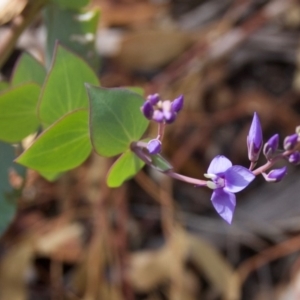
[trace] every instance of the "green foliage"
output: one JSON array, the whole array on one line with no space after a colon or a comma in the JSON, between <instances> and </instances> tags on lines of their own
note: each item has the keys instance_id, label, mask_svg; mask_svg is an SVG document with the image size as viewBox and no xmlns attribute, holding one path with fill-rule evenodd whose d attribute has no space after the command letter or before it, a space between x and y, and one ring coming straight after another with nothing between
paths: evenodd
<instances>
[{"instance_id":1,"label":"green foliage","mask_svg":"<svg viewBox=\"0 0 300 300\"><path fill-rule=\"evenodd\" d=\"M38 170L39 174L47 180L51 182L52 182L58 179L61 175L61 173L55 172L44 172L39 170L39 172Z\"/></svg>"},{"instance_id":2,"label":"green foliage","mask_svg":"<svg viewBox=\"0 0 300 300\"><path fill-rule=\"evenodd\" d=\"M56 0L52 0L52 2L57 4L58 5L62 8L74 9L78 9L88 5L90 1L90 0Z\"/></svg>"},{"instance_id":3,"label":"green foliage","mask_svg":"<svg viewBox=\"0 0 300 300\"><path fill-rule=\"evenodd\" d=\"M8 88L9 87L9 83L5 81L0 81L0 92L1 92Z\"/></svg>"},{"instance_id":4,"label":"green foliage","mask_svg":"<svg viewBox=\"0 0 300 300\"><path fill-rule=\"evenodd\" d=\"M118 187L122 185L124 181L129 179L135 175L141 170L145 163L134 154L131 150L127 150L122 156L120 156L110 169L108 175L107 179L107 183L109 187Z\"/></svg>"},{"instance_id":5,"label":"green foliage","mask_svg":"<svg viewBox=\"0 0 300 300\"><path fill-rule=\"evenodd\" d=\"M163 158L160 154L155 154L157 155L152 155L151 158L152 166L156 168L158 170L162 172L165 172L172 169L173 168L169 163L168 161Z\"/></svg>"},{"instance_id":6,"label":"green foliage","mask_svg":"<svg viewBox=\"0 0 300 300\"><path fill-rule=\"evenodd\" d=\"M64 115L77 109L86 108L88 107L88 97L84 86L84 82L88 82L94 84L98 84L98 79L92 70L81 58L62 47L59 44L56 49L53 64L42 90L39 106L39 114L42 124L46 127L52 124Z\"/></svg>"},{"instance_id":7,"label":"green foliage","mask_svg":"<svg viewBox=\"0 0 300 300\"><path fill-rule=\"evenodd\" d=\"M24 176L25 170L22 166L14 164L13 160L15 157L15 149L10 145L0 141L0 203L0 235L2 235L5 230L12 220L15 214L16 210L16 199L17 193L14 193L14 189L11 186L9 182L9 171L13 169L19 173L19 174Z\"/></svg>"},{"instance_id":8,"label":"green foliage","mask_svg":"<svg viewBox=\"0 0 300 300\"><path fill-rule=\"evenodd\" d=\"M37 118L36 108L40 91L40 87L33 83L28 83L9 90L1 94L0 95L0 140L12 143L18 142L30 134L36 131L38 127L39 123L38 116Z\"/></svg>"},{"instance_id":9,"label":"green foliage","mask_svg":"<svg viewBox=\"0 0 300 300\"><path fill-rule=\"evenodd\" d=\"M54 5L48 5L45 11L45 19L47 31L46 61L49 66L52 57L53 51L56 41L58 41L85 59L95 70L98 69L99 63L99 59L95 49L95 37L98 25L99 15L99 11L95 10L86 12L80 10L62 9L58 6L53 4ZM56 0L62 5L64 2L69 9L71 4L76 9L82 5L76 5L87 0L72 1L68 0Z\"/></svg>"},{"instance_id":10,"label":"green foliage","mask_svg":"<svg viewBox=\"0 0 300 300\"><path fill-rule=\"evenodd\" d=\"M149 123L140 111L140 108L143 103L143 97L138 94L125 89L108 89L87 85L90 102L90 134L93 146L98 154L109 157L125 152L130 146L131 142L139 140L144 133Z\"/></svg>"},{"instance_id":11,"label":"green foliage","mask_svg":"<svg viewBox=\"0 0 300 300\"><path fill-rule=\"evenodd\" d=\"M62 118L45 130L29 148L17 158L17 162L29 168L51 175L71 169L79 165L87 158L91 151L91 147L88 129L88 114L87 110L78 110L67 115Z\"/></svg>"},{"instance_id":12,"label":"green foliage","mask_svg":"<svg viewBox=\"0 0 300 300\"><path fill-rule=\"evenodd\" d=\"M43 85L44 80L46 76L46 71L45 69L37 60L27 53L23 53L21 57L19 59L14 69L14 70L11 82L12 86L16 86L20 84L30 82L34 82L41 86Z\"/></svg>"}]
</instances>

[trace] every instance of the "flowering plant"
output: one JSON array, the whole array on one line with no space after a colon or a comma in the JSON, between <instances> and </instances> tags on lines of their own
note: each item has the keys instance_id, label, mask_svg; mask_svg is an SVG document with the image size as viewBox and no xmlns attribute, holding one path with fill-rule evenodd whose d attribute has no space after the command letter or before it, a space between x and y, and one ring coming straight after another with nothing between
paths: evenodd
<instances>
[{"instance_id":1,"label":"flowering plant","mask_svg":"<svg viewBox=\"0 0 300 300\"><path fill-rule=\"evenodd\" d=\"M255 112L247 139L248 155L250 162L249 168L232 164L226 157L219 155L212 160L203 179L193 178L176 173L170 163L161 155L165 128L175 122L184 105L184 97L181 95L172 101L163 99L157 94L149 95L145 101L141 88L120 88L108 89L100 87L98 78L91 66L95 66L93 56L89 57L89 64L77 55L89 52L87 48L78 48L64 41L64 36L59 37L72 51L57 43L52 51L54 40L48 41L47 50L48 69L28 54L22 54L14 70L10 82L1 82L0 89L0 151L7 152L0 161L5 176L8 169L13 166L14 149L11 144L18 145L19 155L16 160L20 173L24 174L25 167L36 170L45 178L51 181L59 177L61 173L81 165L93 150L101 156L110 157L120 155L108 172L107 183L109 187L118 187L126 180L138 173L145 164L172 178L186 182L198 187L207 187L213 190L211 200L215 209L226 222L231 224L236 204L236 193L244 189L260 174L269 182L278 182L287 174L287 167L271 169L280 159L295 165L300 162L300 152L295 149L299 140L300 128L296 128L296 132L284 138L282 149L279 149L279 135L275 134L264 144L259 116ZM67 16L77 22L79 33L89 37L94 35L98 13L85 14L71 6ZM4 230L15 212L16 205L8 202L0 196L0 205L5 206L9 216L2 226L0 221L0 234ZM64 19L66 14L52 5L49 9L48 30L59 30L49 15ZM149 139L143 138L150 121L157 124L158 130L156 137ZM33 135L33 141L30 146L23 148L22 142L28 135ZM256 167L261 151L266 159L266 164ZM7 181L0 191L7 194L9 182ZM79 2L78 9L84 4ZM90 26L83 26L82 21ZM83 30L79 24L87 30ZM76 13L76 18L72 15Z\"/></svg>"}]
</instances>

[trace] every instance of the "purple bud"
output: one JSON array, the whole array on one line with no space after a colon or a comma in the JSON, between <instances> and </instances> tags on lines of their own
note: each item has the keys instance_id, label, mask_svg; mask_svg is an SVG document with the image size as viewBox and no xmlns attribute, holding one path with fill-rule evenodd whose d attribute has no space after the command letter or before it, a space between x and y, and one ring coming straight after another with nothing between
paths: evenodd
<instances>
[{"instance_id":1,"label":"purple bud","mask_svg":"<svg viewBox=\"0 0 300 300\"><path fill-rule=\"evenodd\" d=\"M172 105L172 110L177 113L183 108L184 99L183 95L180 95L179 97L173 100Z\"/></svg>"},{"instance_id":2,"label":"purple bud","mask_svg":"<svg viewBox=\"0 0 300 300\"><path fill-rule=\"evenodd\" d=\"M271 171L267 174L263 173L263 175L266 181L271 182L277 182L281 181L286 174L287 172L287 168L285 165L283 168L279 169L275 169Z\"/></svg>"},{"instance_id":3,"label":"purple bud","mask_svg":"<svg viewBox=\"0 0 300 300\"><path fill-rule=\"evenodd\" d=\"M162 146L160 141L157 139L153 139L148 142L147 147L149 154L153 154L151 155L157 154L161 152L161 146Z\"/></svg>"},{"instance_id":4,"label":"purple bud","mask_svg":"<svg viewBox=\"0 0 300 300\"><path fill-rule=\"evenodd\" d=\"M159 123L162 123L164 120L164 116L163 112L159 110L155 110L152 117L153 120Z\"/></svg>"},{"instance_id":5,"label":"purple bud","mask_svg":"<svg viewBox=\"0 0 300 300\"><path fill-rule=\"evenodd\" d=\"M160 100L160 97L158 93L150 95L147 97L147 101L149 101L152 105L156 105Z\"/></svg>"},{"instance_id":6,"label":"purple bud","mask_svg":"<svg viewBox=\"0 0 300 300\"><path fill-rule=\"evenodd\" d=\"M267 159L271 158L274 153L275 153L278 148L279 142L279 136L278 134L274 134L265 144L263 150L263 152Z\"/></svg>"},{"instance_id":7,"label":"purple bud","mask_svg":"<svg viewBox=\"0 0 300 300\"><path fill-rule=\"evenodd\" d=\"M145 101L142 107L141 106L141 110L146 118L149 119L151 119L153 115L154 111L154 110L150 102L149 101Z\"/></svg>"},{"instance_id":8,"label":"purple bud","mask_svg":"<svg viewBox=\"0 0 300 300\"><path fill-rule=\"evenodd\" d=\"M298 134L292 134L294 135L287 136L284 140L283 146L285 150L292 150L296 145L298 141Z\"/></svg>"},{"instance_id":9,"label":"purple bud","mask_svg":"<svg viewBox=\"0 0 300 300\"><path fill-rule=\"evenodd\" d=\"M298 151L296 151L290 155L289 156L288 158L289 162L296 165L300 163L300 152Z\"/></svg>"},{"instance_id":10,"label":"purple bud","mask_svg":"<svg viewBox=\"0 0 300 300\"><path fill-rule=\"evenodd\" d=\"M169 124L175 121L176 117L176 113L174 112L164 112L164 116L167 124L168 123Z\"/></svg>"},{"instance_id":11,"label":"purple bud","mask_svg":"<svg viewBox=\"0 0 300 300\"><path fill-rule=\"evenodd\" d=\"M255 111L249 133L247 137L248 155L249 159L251 162L255 162L258 160L259 156L262 146L263 142L262 135L262 131L260 121L256 112Z\"/></svg>"}]
</instances>

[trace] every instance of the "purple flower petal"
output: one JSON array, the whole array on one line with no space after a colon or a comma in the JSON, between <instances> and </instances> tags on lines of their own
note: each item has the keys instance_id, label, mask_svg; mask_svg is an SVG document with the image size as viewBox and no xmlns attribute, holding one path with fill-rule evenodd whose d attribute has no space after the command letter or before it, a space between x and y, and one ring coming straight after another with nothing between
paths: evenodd
<instances>
[{"instance_id":1,"label":"purple flower petal","mask_svg":"<svg viewBox=\"0 0 300 300\"><path fill-rule=\"evenodd\" d=\"M163 122L164 118L163 112L159 111L160 110L155 110L152 117L153 120L159 123Z\"/></svg>"},{"instance_id":2,"label":"purple flower petal","mask_svg":"<svg viewBox=\"0 0 300 300\"><path fill-rule=\"evenodd\" d=\"M254 180L255 176L251 171L246 168L241 166L235 165L226 170L224 174L225 178L225 186L224 190L228 192L235 193L239 192L245 188Z\"/></svg>"},{"instance_id":3,"label":"purple flower petal","mask_svg":"<svg viewBox=\"0 0 300 300\"><path fill-rule=\"evenodd\" d=\"M180 95L178 98L174 99L173 103L172 101L172 109L173 111L178 113L183 107L184 99L183 95Z\"/></svg>"},{"instance_id":4,"label":"purple flower petal","mask_svg":"<svg viewBox=\"0 0 300 300\"><path fill-rule=\"evenodd\" d=\"M152 105L156 105L160 100L160 98L159 94L156 93L156 94L149 95L147 98L147 99Z\"/></svg>"},{"instance_id":5,"label":"purple flower petal","mask_svg":"<svg viewBox=\"0 0 300 300\"><path fill-rule=\"evenodd\" d=\"M230 224L231 224L236 204L236 198L234 194L232 193L227 192L220 188L221 189L217 189L213 192L211 200L214 207L218 213L224 220Z\"/></svg>"},{"instance_id":6,"label":"purple flower petal","mask_svg":"<svg viewBox=\"0 0 300 300\"><path fill-rule=\"evenodd\" d=\"M153 115L153 113L154 111L152 106L150 102L149 101L145 101L142 107L141 106L141 110L146 118L149 119L151 119Z\"/></svg>"},{"instance_id":7,"label":"purple flower petal","mask_svg":"<svg viewBox=\"0 0 300 300\"><path fill-rule=\"evenodd\" d=\"M296 165L300 163L300 153L299 151L295 151L295 152L291 154L288 158L289 162Z\"/></svg>"},{"instance_id":8,"label":"purple flower petal","mask_svg":"<svg viewBox=\"0 0 300 300\"><path fill-rule=\"evenodd\" d=\"M161 142L157 139L153 139L149 141L147 145L147 148L149 152L149 154L157 154L161 152L161 146L162 148Z\"/></svg>"},{"instance_id":9,"label":"purple flower petal","mask_svg":"<svg viewBox=\"0 0 300 300\"><path fill-rule=\"evenodd\" d=\"M296 145L298 141L298 134L292 134L294 135L287 136L284 140L283 146L285 150L289 150L293 149Z\"/></svg>"},{"instance_id":10,"label":"purple flower petal","mask_svg":"<svg viewBox=\"0 0 300 300\"><path fill-rule=\"evenodd\" d=\"M277 133L270 138L264 146L263 151L264 155L268 158L272 156L276 151L278 149L279 141L279 136Z\"/></svg>"},{"instance_id":11,"label":"purple flower petal","mask_svg":"<svg viewBox=\"0 0 300 300\"><path fill-rule=\"evenodd\" d=\"M175 121L176 117L176 113L174 112L170 112L166 111L165 113L164 111L164 116L167 123L169 124Z\"/></svg>"},{"instance_id":12,"label":"purple flower petal","mask_svg":"<svg viewBox=\"0 0 300 300\"><path fill-rule=\"evenodd\" d=\"M232 165L231 161L224 156L220 155L218 155L212 160L209 166L207 173L210 174L217 174L225 172L228 168L229 169Z\"/></svg>"},{"instance_id":13,"label":"purple flower petal","mask_svg":"<svg viewBox=\"0 0 300 300\"><path fill-rule=\"evenodd\" d=\"M264 178L269 182L277 182L281 181L286 174L287 172L287 168L285 165L283 168L271 170L268 174L263 174Z\"/></svg>"},{"instance_id":14,"label":"purple flower petal","mask_svg":"<svg viewBox=\"0 0 300 300\"><path fill-rule=\"evenodd\" d=\"M248 156L250 161L255 162L257 161L260 153L263 141L262 135L262 131L260 121L256 112L255 111L247 139L248 152Z\"/></svg>"}]
</instances>

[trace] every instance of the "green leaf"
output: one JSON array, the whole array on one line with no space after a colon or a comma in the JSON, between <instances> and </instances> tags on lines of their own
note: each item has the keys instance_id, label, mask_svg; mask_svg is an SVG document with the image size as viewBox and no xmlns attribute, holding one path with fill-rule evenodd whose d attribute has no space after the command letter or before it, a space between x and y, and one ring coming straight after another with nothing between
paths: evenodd
<instances>
[{"instance_id":1,"label":"green leaf","mask_svg":"<svg viewBox=\"0 0 300 300\"><path fill-rule=\"evenodd\" d=\"M108 175L107 179L107 183L109 187L118 187L122 185L124 181L129 179L137 174L142 168L145 164L142 160L137 157L131 150L127 150L121 157L120 156L110 169Z\"/></svg>"},{"instance_id":2,"label":"green leaf","mask_svg":"<svg viewBox=\"0 0 300 300\"><path fill-rule=\"evenodd\" d=\"M40 87L33 83L28 83L9 90L1 94L0 95L0 140L2 140L11 143L18 142L30 134L36 131L39 125L39 121L37 116L36 109L40 92Z\"/></svg>"},{"instance_id":3,"label":"green leaf","mask_svg":"<svg viewBox=\"0 0 300 300\"><path fill-rule=\"evenodd\" d=\"M152 155L150 156L152 161L152 166L159 170L159 171L164 172L165 172L174 168L169 164L169 162L163 158L160 154L155 154L157 155Z\"/></svg>"},{"instance_id":4,"label":"green leaf","mask_svg":"<svg viewBox=\"0 0 300 300\"><path fill-rule=\"evenodd\" d=\"M94 84L98 84L98 79L90 67L80 58L59 45L58 44L52 68L45 82L41 95L39 106L39 116L44 126L47 127L52 124L64 115L77 109L86 108L88 107L88 97L84 85L85 82L89 82Z\"/></svg>"},{"instance_id":5,"label":"green leaf","mask_svg":"<svg viewBox=\"0 0 300 300\"><path fill-rule=\"evenodd\" d=\"M99 64L99 56L96 51L95 46L95 37L98 26L100 14L98 10L91 10L86 12L82 12L77 10L62 10L56 5L47 5L45 12L45 21L47 30L46 65L49 66L53 53L53 51L56 41L58 41L85 59L94 70L98 70ZM68 3L72 3L75 1L65 0Z\"/></svg>"},{"instance_id":6,"label":"green leaf","mask_svg":"<svg viewBox=\"0 0 300 300\"><path fill-rule=\"evenodd\" d=\"M142 96L144 96L144 89L140 87L132 87L130 86L125 88L127 89L138 94Z\"/></svg>"},{"instance_id":7,"label":"green leaf","mask_svg":"<svg viewBox=\"0 0 300 300\"><path fill-rule=\"evenodd\" d=\"M62 8L76 9L84 7L88 5L90 1L91 0L70 0L51 0Z\"/></svg>"},{"instance_id":8,"label":"green leaf","mask_svg":"<svg viewBox=\"0 0 300 300\"><path fill-rule=\"evenodd\" d=\"M87 110L78 110L65 116L44 131L38 138L22 155L17 158L17 162L29 168L34 169L45 174L48 173L59 173L73 168L81 164L89 155L91 151L91 147L88 130L88 114Z\"/></svg>"},{"instance_id":9,"label":"green leaf","mask_svg":"<svg viewBox=\"0 0 300 300\"><path fill-rule=\"evenodd\" d=\"M61 173L53 172L45 172L39 171L39 173L42 177L51 182L52 182L58 179L61 175Z\"/></svg>"},{"instance_id":10,"label":"green leaf","mask_svg":"<svg viewBox=\"0 0 300 300\"><path fill-rule=\"evenodd\" d=\"M86 84L90 101L90 133L93 146L98 154L109 157L119 154L129 149L131 142L139 140L145 132L149 122L143 115L140 110L143 103L143 97L133 92L123 89L108 89L87 85Z\"/></svg>"},{"instance_id":11,"label":"green leaf","mask_svg":"<svg viewBox=\"0 0 300 300\"><path fill-rule=\"evenodd\" d=\"M9 87L9 83L5 81L0 81L0 92L1 92L8 88Z\"/></svg>"},{"instance_id":12,"label":"green leaf","mask_svg":"<svg viewBox=\"0 0 300 300\"><path fill-rule=\"evenodd\" d=\"M9 182L9 171L13 169L19 173L19 174L24 176L25 168L17 165L13 163L15 156L15 151L14 147L4 142L0 142L0 234L1 236L11 222L16 212L16 203L17 203L16 199L17 193L13 192L15 191L11 186Z\"/></svg>"},{"instance_id":13,"label":"green leaf","mask_svg":"<svg viewBox=\"0 0 300 300\"><path fill-rule=\"evenodd\" d=\"M45 69L37 60L27 53L23 53L21 57L19 59L15 67L13 74L11 84L12 82L12 86L16 86L20 84L30 82L34 82L41 86L43 85L44 80L46 76L46 71Z\"/></svg>"}]
</instances>

